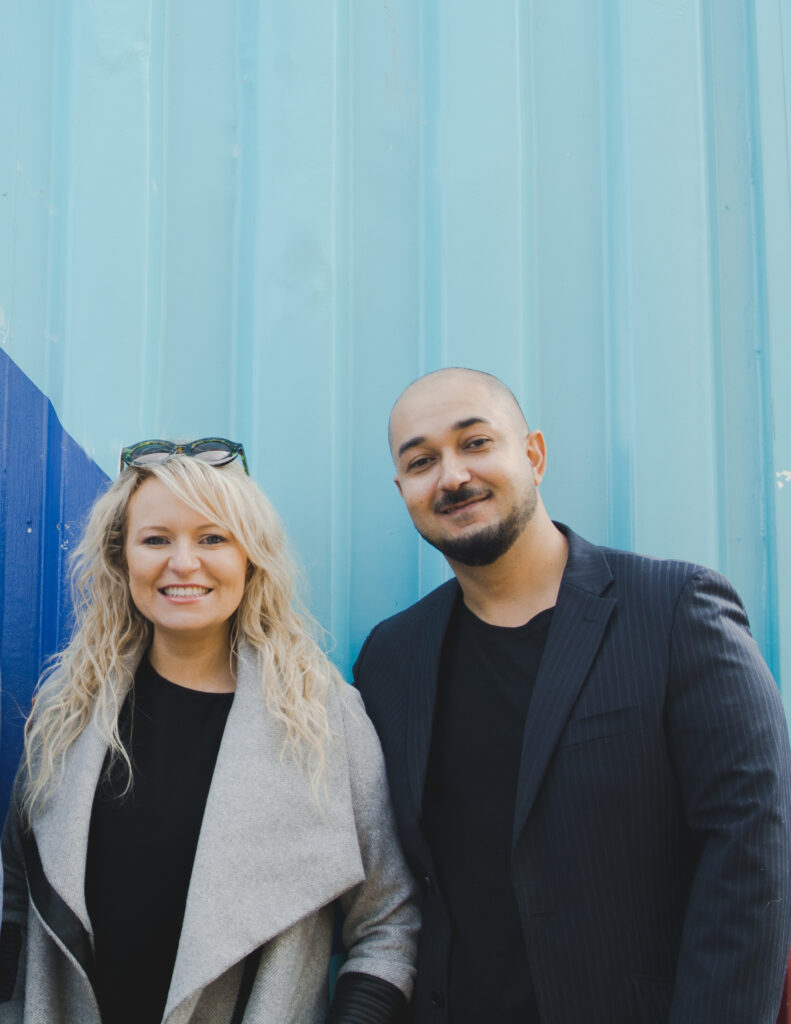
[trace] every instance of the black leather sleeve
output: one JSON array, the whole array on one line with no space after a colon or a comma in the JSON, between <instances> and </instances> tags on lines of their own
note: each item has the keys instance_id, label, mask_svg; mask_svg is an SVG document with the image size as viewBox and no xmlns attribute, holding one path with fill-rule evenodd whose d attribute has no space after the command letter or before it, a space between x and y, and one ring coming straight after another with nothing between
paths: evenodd
<instances>
[{"instance_id":1,"label":"black leather sleeve","mask_svg":"<svg viewBox=\"0 0 791 1024\"><path fill-rule=\"evenodd\" d=\"M348 972L340 976L337 983L333 1000L327 1020L327 1024L402 1024L406 1019L407 1000L401 990L392 984L380 978L362 973Z\"/></svg>"}]
</instances>

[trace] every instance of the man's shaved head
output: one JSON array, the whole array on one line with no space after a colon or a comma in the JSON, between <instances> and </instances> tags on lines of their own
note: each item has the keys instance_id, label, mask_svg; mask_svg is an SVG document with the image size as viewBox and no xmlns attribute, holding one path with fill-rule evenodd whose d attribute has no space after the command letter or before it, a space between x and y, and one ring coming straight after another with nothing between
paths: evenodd
<instances>
[{"instance_id":1,"label":"man's shaved head","mask_svg":"<svg viewBox=\"0 0 791 1024\"><path fill-rule=\"evenodd\" d=\"M468 381L471 387L484 387L490 398L495 401L513 418L515 427L526 434L529 430L524 414L514 394L500 379L493 375L483 371L462 367L449 367L436 370L419 377L407 386L398 397L392 408L388 425L388 443L395 458L393 428L394 418L402 406L416 399L430 402L442 393L444 384L456 384Z\"/></svg>"}]
</instances>

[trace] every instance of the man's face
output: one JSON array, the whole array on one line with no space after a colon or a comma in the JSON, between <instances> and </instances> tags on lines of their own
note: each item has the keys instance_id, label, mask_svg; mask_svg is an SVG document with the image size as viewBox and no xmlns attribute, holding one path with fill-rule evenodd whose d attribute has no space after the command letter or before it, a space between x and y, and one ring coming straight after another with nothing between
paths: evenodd
<instances>
[{"instance_id":1,"label":"man's face","mask_svg":"<svg viewBox=\"0 0 791 1024\"><path fill-rule=\"evenodd\" d=\"M391 415L390 438L396 469L395 481L418 532L449 559L467 565L489 565L513 546L533 516L538 502L536 486L543 469L543 439L538 432L530 435L517 409L508 400L471 375L448 374L419 380L400 398Z\"/></svg>"}]
</instances>

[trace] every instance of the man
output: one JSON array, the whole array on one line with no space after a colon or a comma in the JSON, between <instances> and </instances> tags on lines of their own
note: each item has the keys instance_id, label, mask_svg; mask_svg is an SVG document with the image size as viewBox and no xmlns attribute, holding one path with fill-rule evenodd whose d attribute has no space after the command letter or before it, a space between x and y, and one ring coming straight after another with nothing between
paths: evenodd
<instances>
[{"instance_id":1,"label":"man","mask_svg":"<svg viewBox=\"0 0 791 1024\"><path fill-rule=\"evenodd\" d=\"M749 633L745 612L727 580L706 569L593 546L549 518L537 490L547 461L542 433L530 430L510 390L489 374L448 368L422 377L407 388L392 410L389 436L400 494L420 535L445 554L456 578L371 631L355 666L355 677L382 740L402 843L412 869L425 888L415 1005L415 1024L629 1024L670 1021L674 1024L774 1024L791 938L790 756L779 693Z\"/></svg>"}]
</instances>

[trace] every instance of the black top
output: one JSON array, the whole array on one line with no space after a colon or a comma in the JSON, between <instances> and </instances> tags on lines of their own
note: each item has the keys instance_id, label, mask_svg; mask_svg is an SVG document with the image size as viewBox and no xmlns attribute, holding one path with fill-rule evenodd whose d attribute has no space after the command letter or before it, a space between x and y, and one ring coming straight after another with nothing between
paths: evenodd
<instances>
[{"instance_id":1,"label":"black top","mask_svg":"<svg viewBox=\"0 0 791 1024\"><path fill-rule=\"evenodd\" d=\"M448 995L449 1019L453 1024L534 1024L539 1018L511 876L511 850L516 796L526 715L554 610L544 610L520 628L498 627L481 621L459 602L452 618L444 644L423 808L424 824L440 885L446 899L453 925Z\"/></svg>"},{"instance_id":2,"label":"black top","mask_svg":"<svg viewBox=\"0 0 791 1024\"><path fill-rule=\"evenodd\" d=\"M133 687L118 719L121 736L134 766L132 790L121 797L126 778L123 762L116 760L102 776L96 790L89 835L85 883L86 902L95 935L95 988L104 1024L160 1024L178 947L190 877L207 796L233 693L212 693L192 690L159 677L145 657L137 671Z\"/></svg>"}]
</instances>

